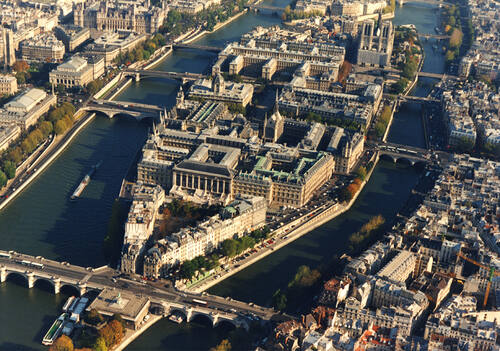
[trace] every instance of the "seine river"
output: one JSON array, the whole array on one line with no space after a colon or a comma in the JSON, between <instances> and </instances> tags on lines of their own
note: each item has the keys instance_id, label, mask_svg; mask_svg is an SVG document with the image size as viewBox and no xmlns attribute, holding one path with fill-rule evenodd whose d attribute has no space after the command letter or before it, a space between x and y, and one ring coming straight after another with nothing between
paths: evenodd
<instances>
[{"instance_id":1,"label":"seine river","mask_svg":"<svg viewBox=\"0 0 500 351\"><path fill-rule=\"evenodd\" d=\"M105 264L101 248L113 201L117 197L122 178L145 140L148 128L148 124L125 118L108 119L98 115L74 140L61 156L15 200L0 213L0 248L38 255L86 266L99 266ZM405 202L421 174L414 169L381 162L375 170L370 181L351 210L211 289L213 293L267 305L275 289L284 288L299 266L304 264L315 267L330 260L332 256L344 252L347 237L373 215L380 214L390 221ZM0 350L43 350L40 341L48 327L59 314L62 304L71 291L64 290L59 296L53 294L49 285L41 284L32 289L27 289L24 280L13 278L0 285ZM163 320L148 330L127 348L127 350L207 350L228 335L227 325L212 329L200 321L179 325ZM178 87L172 80L148 79L132 85L118 99L123 100L165 105L173 104ZM221 46L258 25L267 26L277 24L281 21L276 17L251 13L243 16L215 33L202 38L196 43ZM423 146L423 135L420 119L420 112L418 106L402 106L393 123L389 139L396 142L403 141L416 146ZM160 70L205 72L216 58L214 54L193 50L177 51L155 68ZM409 2L396 12L395 24L414 23L420 32L431 32L437 23L435 8ZM71 203L69 197L74 188L92 165L102 160L103 164L79 201ZM443 58L431 52L432 40L425 46L427 55L423 70L440 73L443 69ZM415 89L415 95L426 95L433 81L424 82ZM286 0L266 1L266 3L284 7Z\"/></svg>"}]
</instances>

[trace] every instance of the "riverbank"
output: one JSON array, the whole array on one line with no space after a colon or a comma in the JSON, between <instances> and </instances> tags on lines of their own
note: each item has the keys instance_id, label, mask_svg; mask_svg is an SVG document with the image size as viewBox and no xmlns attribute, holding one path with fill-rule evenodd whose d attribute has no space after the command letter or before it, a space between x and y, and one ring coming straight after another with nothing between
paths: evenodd
<instances>
[{"instance_id":1,"label":"riverbank","mask_svg":"<svg viewBox=\"0 0 500 351\"><path fill-rule=\"evenodd\" d=\"M33 165L33 168L37 170L30 174L22 184L12 192L12 194L0 204L0 211L6 206L17 196L49 166L64 150L71 142L81 129L82 129L95 117L95 113L85 115L79 119L77 121L71 130L63 136L57 137L54 139L60 139L51 144L44 152Z\"/></svg>"},{"instance_id":2,"label":"riverbank","mask_svg":"<svg viewBox=\"0 0 500 351\"><path fill-rule=\"evenodd\" d=\"M318 208L285 225L274 231L270 237L276 240L274 243L261 250L240 262L229 266L229 271L225 270L213 274L184 290L196 293L200 293L210 288L237 273L243 270L274 252L289 244L342 214L351 209L359 196L370 179L379 160L378 152L373 158L373 166L368 173L365 179L361 184L359 190L347 204L343 205L337 203L330 205L326 205L324 209L305 222L299 223L306 219L313 213L317 212ZM218 274L219 278L215 278Z\"/></svg>"},{"instance_id":3,"label":"riverbank","mask_svg":"<svg viewBox=\"0 0 500 351\"><path fill-rule=\"evenodd\" d=\"M150 319L146 322L137 330L126 329L126 333L123 339L120 344L110 350L111 351L122 351L131 343L146 331L150 327L154 325L155 323L163 318L163 316L154 315L150 315Z\"/></svg>"},{"instance_id":4,"label":"riverbank","mask_svg":"<svg viewBox=\"0 0 500 351\"><path fill-rule=\"evenodd\" d=\"M222 28L228 24L232 22L248 12L248 9L245 8L245 9L221 23L219 23L215 25L213 30L211 31L204 30L200 32L194 36L186 40L183 40L182 43L187 44L192 43L192 42L197 40L208 34L209 34L213 33Z\"/></svg>"}]
</instances>

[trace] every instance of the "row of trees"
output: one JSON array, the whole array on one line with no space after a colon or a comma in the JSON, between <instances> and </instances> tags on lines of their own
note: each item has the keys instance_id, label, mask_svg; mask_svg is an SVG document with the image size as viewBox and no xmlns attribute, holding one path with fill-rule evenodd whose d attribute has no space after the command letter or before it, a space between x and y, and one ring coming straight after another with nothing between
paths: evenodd
<instances>
[{"instance_id":1,"label":"row of trees","mask_svg":"<svg viewBox=\"0 0 500 351\"><path fill-rule=\"evenodd\" d=\"M5 186L8 179L12 179L15 175L17 165L21 163L25 159L43 142L47 139L50 134L54 131L58 134L63 133L67 128L73 124L73 117L75 110L74 106L69 103L64 103L59 107L51 110L45 119L40 120L31 132L23 134L18 142L7 149L3 154L1 158L3 160L0 172L0 188Z\"/></svg>"},{"instance_id":2,"label":"row of trees","mask_svg":"<svg viewBox=\"0 0 500 351\"><path fill-rule=\"evenodd\" d=\"M129 65L135 62L149 59L152 54L159 48L160 48L166 44L166 39L162 34L158 33L153 36L153 37L148 39L144 42L138 45L133 49L123 53L120 53L113 61L118 65L124 64Z\"/></svg>"},{"instance_id":3,"label":"row of trees","mask_svg":"<svg viewBox=\"0 0 500 351\"><path fill-rule=\"evenodd\" d=\"M389 106L384 106L382 112L378 118L375 124L374 129L375 133L378 138L382 138L385 133L386 130L390 121L392 113L391 107Z\"/></svg>"},{"instance_id":4,"label":"row of trees","mask_svg":"<svg viewBox=\"0 0 500 351\"><path fill-rule=\"evenodd\" d=\"M314 112L310 112L306 115L305 119L310 122L326 123L327 125L331 125L338 126L347 130L359 132L363 129L361 124L353 120L349 120L341 118L326 118Z\"/></svg>"},{"instance_id":5,"label":"row of trees","mask_svg":"<svg viewBox=\"0 0 500 351\"><path fill-rule=\"evenodd\" d=\"M456 5L452 5L445 8L442 13L443 22L442 25L446 33L450 35L445 56L446 62L447 64L451 64L455 59L459 57L462 44L463 35L459 9Z\"/></svg>"},{"instance_id":6,"label":"row of trees","mask_svg":"<svg viewBox=\"0 0 500 351\"><path fill-rule=\"evenodd\" d=\"M362 180L359 178L355 178L353 182L346 187L341 190L339 196L340 201L350 201L356 194L360 189L361 188Z\"/></svg>"},{"instance_id":7,"label":"row of trees","mask_svg":"<svg viewBox=\"0 0 500 351\"><path fill-rule=\"evenodd\" d=\"M303 11L296 10L291 8L289 4L284 10L282 14L282 20L287 21L295 20L314 17L321 16L323 16L323 12L319 10Z\"/></svg>"},{"instance_id":8,"label":"row of trees","mask_svg":"<svg viewBox=\"0 0 500 351\"><path fill-rule=\"evenodd\" d=\"M279 310L284 310L288 308L293 304L297 304L305 292L309 290L321 281L321 274L319 270L313 269L305 265L301 265L298 269L292 280L288 283L287 288L283 290L279 289L274 292L272 299L273 307Z\"/></svg>"},{"instance_id":9,"label":"row of trees","mask_svg":"<svg viewBox=\"0 0 500 351\"><path fill-rule=\"evenodd\" d=\"M248 235L237 239L227 239L222 242L219 252L222 255L230 258L238 255L250 248L254 247L256 243L268 238L270 231L268 227L263 227L263 228L255 230ZM191 280L197 271L201 271L203 270L208 271L217 268L219 265L219 255L215 253L208 257L200 256L188 261L182 263L179 273L182 278Z\"/></svg>"},{"instance_id":10,"label":"row of trees","mask_svg":"<svg viewBox=\"0 0 500 351\"><path fill-rule=\"evenodd\" d=\"M180 273L181 278L191 280L194 275L195 275L197 271L206 270L204 271L209 271L218 267L219 265L219 259L216 253L211 255L212 256L206 257L202 256L198 256L191 260L186 261L181 264L179 275Z\"/></svg>"},{"instance_id":11,"label":"row of trees","mask_svg":"<svg viewBox=\"0 0 500 351\"><path fill-rule=\"evenodd\" d=\"M351 251L358 250L358 251L367 244L376 232L385 222L384 216L378 215L371 218L368 222L363 225L359 231L354 233L350 235L349 240L349 247Z\"/></svg>"},{"instance_id":12,"label":"row of trees","mask_svg":"<svg viewBox=\"0 0 500 351\"><path fill-rule=\"evenodd\" d=\"M198 27L202 27L210 31L212 31L217 23L225 21L235 14L243 10L248 0L223 0L218 6L211 6L195 14L182 13L176 10L170 10L164 23L160 28L160 32L176 37L190 30Z\"/></svg>"}]
</instances>

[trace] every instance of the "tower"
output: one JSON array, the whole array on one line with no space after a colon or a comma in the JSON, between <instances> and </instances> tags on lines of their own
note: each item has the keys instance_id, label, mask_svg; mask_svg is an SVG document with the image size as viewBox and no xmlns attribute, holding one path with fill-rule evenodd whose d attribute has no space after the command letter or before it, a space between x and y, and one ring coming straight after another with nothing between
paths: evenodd
<instances>
[{"instance_id":1,"label":"tower","mask_svg":"<svg viewBox=\"0 0 500 351\"><path fill-rule=\"evenodd\" d=\"M16 62L14 49L13 34L11 30L9 29L3 28L2 31L2 36L3 46L2 51L4 62L4 67L6 70L6 68L11 66Z\"/></svg>"}]
</instances>

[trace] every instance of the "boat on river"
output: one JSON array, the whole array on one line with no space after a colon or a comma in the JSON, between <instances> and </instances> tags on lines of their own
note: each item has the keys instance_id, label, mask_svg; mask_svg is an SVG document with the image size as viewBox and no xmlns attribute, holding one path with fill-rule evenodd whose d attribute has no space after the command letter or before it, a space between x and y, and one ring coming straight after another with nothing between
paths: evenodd
<instances>
[{"instance_id":1,"label":"boat on river","mask_svg":"<svg viewBox=\"0 0 500 351\"><path fill-rule=\"evenodd\" d=\"M67 315L66 313L63 313L56 319L47 332L44 337L42 341L42 344L47 346L52 345L61 333L62 330L64 326Z\"/></svg>"},{"instance_id":2,"label":"boat on river","mask_svg":"<svg viewBox=\"0 0 500 351\"><path fill-rule=\"evenodd\" d=\"M169 316L169 320L178 324L181 324L184 320L182 316L174 314L172 314Z\"/></svg>"},{"instance_id":3,"label":"boat on river","mask_svg":"<svg viewBox=\"0 0 500 351\"><path fill-rule=\"evenodd\" d=\"M91 178L100 166L102 164L102 160L92 167L90 170L85 176L75 190L71 196L71 200L73 201L77 199L79 197L86 187L90 182Z\"/></svg>"}]
</instances>

